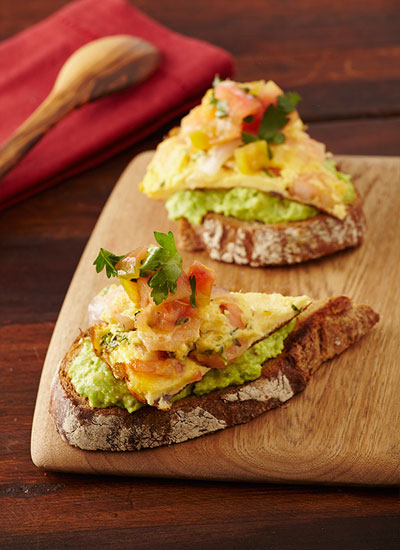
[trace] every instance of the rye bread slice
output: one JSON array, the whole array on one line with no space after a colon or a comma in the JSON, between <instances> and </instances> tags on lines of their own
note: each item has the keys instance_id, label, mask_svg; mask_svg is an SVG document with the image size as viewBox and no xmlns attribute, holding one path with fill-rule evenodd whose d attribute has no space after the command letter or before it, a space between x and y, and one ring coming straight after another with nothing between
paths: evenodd
<instances>
[{"instance_id":1,"label":"rye bread slice","mask_svg":"<svg viewBox=\"0 0 400 550\"><path fill-rule=\"evenodd\" d=\"M286 340L283 352L264 364L260 379L235 387L230 387L199 397L191 396L174 403L169 411L163 411L147 406L131 414L119 407L103 409L90 407L88 400L77 394L68 378L68 370L71 362L80 349L80 335L69 352L61 363L53 381L50 402L50 411L57 429L62 438L70 444L86 450L131 451L178 443L239 424L248 422L268 410L279 406L304 389L312 373L325 361L341 353L365 334L379 319L379 315L366 305L354 305L349 298L341 296L313 305L300 315L295 328Z\"/></svg>"},{"instance_id":2,"label":"rye bread slice","mask_svg":"<svg viewBox=\"0 0 400 550\"><path fill-rule=\"evenodd\" d=\"M356 201L349 207L347 216L342 220L321 212L316 216L303 221L272 224L245 221L215 213L206 213L200 225L193 225L185 218L180 219L177 241L180 248L190 251L205 250L212 259L230 263L260 267L270 265L282 265L298 263L328 255L343 249L360 245L363 240L366 228L361 199L358 195Z\"/></svg>"}]
</instances>

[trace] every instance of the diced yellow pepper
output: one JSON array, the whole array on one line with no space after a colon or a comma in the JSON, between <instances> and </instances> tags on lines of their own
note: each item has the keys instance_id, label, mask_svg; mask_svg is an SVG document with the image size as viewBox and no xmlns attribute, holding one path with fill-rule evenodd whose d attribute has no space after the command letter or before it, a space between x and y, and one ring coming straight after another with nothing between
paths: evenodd
<instances>
[{"instance_id":1,"label":"diced yellow pepper","mask_svg":"<svg viewBox=\"0 0 400 550\"><path fill-rule=\"evenodd\" d=\"M120 278L120 282L132 302L137 306L139 305L139 295L137 287L137 283L135 281L131 281L127 279Z\"/></svg>"},{"instance_id":2,"label":"diced yellow pepper","mask_svg":"<svg viewBox=\"0 0 400 550\"><path fill-rule=\"evenodd\" d=\"M201 150L205 150L209 148L209 140L208 136L205 132L199 131L195 131L189 134L192 145L196 148Z\"/></svg>"},{"instance_id":3,"label":"diced yellow pepper","mask_svg":"<svg viewBox=\"0 0 400 550\"><path fill-rule=\"evenodd\" d=\"M239 171L245 174L252 174L264 168L267 168L269 160L266 141L262 140L252 142L236 149L234 155Z\"/></svg>"}]
</instances>

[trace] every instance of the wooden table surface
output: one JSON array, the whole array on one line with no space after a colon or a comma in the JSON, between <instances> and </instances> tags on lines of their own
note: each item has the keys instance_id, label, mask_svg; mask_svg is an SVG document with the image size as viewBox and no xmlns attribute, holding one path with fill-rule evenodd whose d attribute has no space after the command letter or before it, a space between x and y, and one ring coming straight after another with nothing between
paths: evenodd
<instances>
[{"instance_id":1,"label":"wooden table surface","mask_svg":"<svg viewBox=\"0 0 400 550\"><path fill-rule=\"evenodd\" d=\"M272 485L101 477L48 473L37 470L30 460L30 435L33 412L42 365L58 312L82 251L105 202L124 167L138 152L153 148L172 124L141 143L91 170L0 213L1 272L0 325L1 388L0 393L0 548L82 548L87 545L108 548L131 547L136 549L217 548L319 549L324 548L389 549L400 548L400 497L398 489ZM343 154L398 155L400 150L400 5L398 0L333 0L329 3L318 0L267 2L263 0L205 0L195 3L184 0L135 0L134 5L176 31L207 40L229 50L235 58L237 80L272 78L284 88L298 91L304 98L299 109L313 136L326 142L330 151ZM64 0L0 0L0 40L32 25L68 2Z\"/></svg>"}]
</instances>

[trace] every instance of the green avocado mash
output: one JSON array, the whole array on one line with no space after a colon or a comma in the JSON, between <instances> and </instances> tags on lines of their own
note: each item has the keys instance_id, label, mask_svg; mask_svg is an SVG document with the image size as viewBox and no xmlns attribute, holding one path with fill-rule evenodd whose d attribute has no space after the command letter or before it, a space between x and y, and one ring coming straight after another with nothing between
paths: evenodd
<instances>
[{"instance_id":1,"label":"green avocado mash","mask_svg":"<svg viewBox=\"0 0 400 550\"><path fill-rule=\"evenodd\" d=\"M71 379L73 385L78 394L88 399L91 407L105 408L111 406L118 406L126 409L132 413L144 405L136 399L127 389L125 381L116 379L106 364L98 357L94 353L91 339L88 337L84 339L82 347L79 354L74 359L68 373Z\"/></svg>"},{"instance_id":2,"label":"green avocado mash","mask_svg":"<svg viewBox=\"0 0 400 550\"><path fill-rule=\"evenodd\" d=\"M123 380L117 380L104 362L96 356L93 350L91 339L88 337L83 340L82 348L75 358L69 370L71 381L77 393L88 399L91 407L105 408L112 406L118 406L124 408L131 413L143 406L128 390ZM225 388L230 385L239 385L257 378L261 375L262 365L267 359L274 357L282 351L284 341L295 325L295 319L271 335L250 348L238 359L223 369L212 369L198 382L185 388L170 401L175 401L188 395L192 392L196 395L202 395L217 389Z\"/></svg>"},{"instance_id":3,"label":"green avocado mash","mask_svg":"<svg viewBox=\"0 0 400 550\"><path fill-rule=\"evenodd\" d=\"M266 223L277 223L303 220L318 215L318 210L311 206L292 201L267 193L253 189L239 187L227 190L183 190L175 193L165 202L169 217L174 220L184 217L191 223L197 225L201 223L202 219L207 212L213 212L249 221L258 221Z\"/></svg>"},{"instance_id":4,"label":"green avocado mash","mask_svg":"<svg viewBox=\"0 0 400 550\"><path fill-rule=\"evenodd\" d=\"M346 204L350 204L354 202L355 198L355 190L353 185L351 181L351 176L337 170L334 160L326 160L324 164L326 169L336 176L339 180L345 183L346 189L345 194L342 201Z\"/></svg>"},{"instance_id":5,"label":"green avocado mash","mask_svg":"<svg viewBox=\"0 0 400 550\"><path fill-rule=\"evenodd\" d=\"M294 318L292 321L275 332L268 337L249 348L242 356L223 369L212 369L206 373L204 377L198 382L194 384L193 393L199 396L217 389L221 389L231 385L240 385L245 382L257 379L261 374L262 366L265 361L278 355L283 350L284 340L293 329L296 321Z\"/></svg>"}]
</instances>

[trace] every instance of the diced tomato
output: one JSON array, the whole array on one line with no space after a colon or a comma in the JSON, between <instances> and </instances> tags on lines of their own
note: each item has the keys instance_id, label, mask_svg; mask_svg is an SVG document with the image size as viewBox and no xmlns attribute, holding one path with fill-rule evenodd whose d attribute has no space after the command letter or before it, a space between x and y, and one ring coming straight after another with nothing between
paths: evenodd
<instances>
[{"instance_id":1,"label":"diced tomato","mask_svg":"<svg viewBox=\"0 0 400 550\"><path fill-rule=\"evenodd\" d=\"M255 135L258 135L259 126L266 110L270 104L276 105L278 95L283 93L281 89L277 87L275 88L271 87L268 83L259 91L257 98L259 102L260 107L258 111L252 114L253 119L248 122L243 121L242 131Z\"/></svg>"},{"instance_id":2,"label":"diced tomato","mask_svg":"<svg viewBox=\"0 0 400 550\"><path fill-rule=\"evenodd\" d=\"M188 271L188 277L195 277L196 283L196 290L195 292L196 302L198 306L202 307L208 304L210 300L211 292L215 281L216 275L215 271L207 267L198 261L194 261L192 265Z\"/></svg>"},{"instance_id":3,"label":"diced tomato","mask_svg":"<svg viewBox=\"0 0 400 550\"><path fill-rule=\"evenodd\" d=\"M270 172L276 177L279 177L281 172L281 169L278 167L276 167L268 166L267 169Z\"/></svg>"},{"instance_id":4,"label":"diced tomato","mask_svg":"<svg viewBox=\"0 0 400 550\"><path fill-rule=\"evenodd\" d=\"M183 363L173 358L157 358L159 359L147 360L135 359L130 362L128 368L131 368L135 373L149 374L153 374L157 376L171 378L179 374L181 374L184 367Z\"/></svg>"},{"instance_id":5,"label":"diced tomato","mask_svg":"<svg viewBox=\"0 0 400 550\"><path fill-rule=\"evenodd\" d=\"M230 300L226 300L220 304L220 308L223 313L227 312L226 314L230 323L232 327L241 329L245 328L245 324L242 318L242 313L243 313L241 309L235 302Z\"/></svg>"},{"instance_id":6,"label":"diced tomato","mask_svg":"<svg viewBox=\"0 0 400 550\"><path fill-rule=\"evenodd\" d=\"M189 302L190 297L191 293L191 289L189 279L187 274L182 271L178 278L176 282L177 287L175 293L169 293L167 298L164 301L164 303L173 302L178 300L183 301Z\"/></svg>"},{"instance_id":7,"label":"diced tomato","mask_svg":"<svg viewBox=\"0 0 400 550\"><path fill-rule=\"evenodd\" d=\"M187 323L193 315L193 307L185 302L177 301L172 301L174 302L163 303L158 306L150 308L148 313L147 324L150 328L167 332L173 330L179 323L179 320L184 325L186 320Z\"/></svg>"},{"instance_id":8,"label":"diced tomato","mask_svg":"<svg viewBox=\"0 0 400 550\"><path fill-rule=\"evenodd\" d=\"M139 278L139 271L140 267L148 255L148 251L146 247L140 247L130 252L119 261L115 266L118 271L123 271L127 275L121 275L125 278L131 279L132 278Z\"/></svg>"},{"instance_id":9,"label":"diced tomato","mask_svg":"<svg viewBox=\"0 0 400 550\"><path fill-rule=\"evenodd\" d=\"M236 83L232 81L227 80L221 82L215 86L214 92L216 100L225 100L228 106L228 116L236 120L242 121L245 117L257 114L261 108L261 103L257 98L245 91Z\"/></svg>"},{"instance_id":10,"label":"diced tomato","mask_svg":"<svg viewBox=\"0 0 400 550\"><path fill-rule=\"evenodd\" d=\"M259 128L265 109L262 107L260 107L259 111L251 116L252 116L252 120L248 122L247 123L244 119L243 121L242 126L242 131L257 136Z\"/></svg>"}]
</instances>

